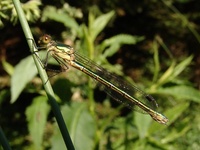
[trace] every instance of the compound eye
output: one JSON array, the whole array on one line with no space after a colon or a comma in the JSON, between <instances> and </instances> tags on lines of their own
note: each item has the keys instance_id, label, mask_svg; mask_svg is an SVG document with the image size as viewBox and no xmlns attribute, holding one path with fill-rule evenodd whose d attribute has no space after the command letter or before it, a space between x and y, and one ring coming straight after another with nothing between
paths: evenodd
<instances>
[{"instance_id":1,"label":"compound eye","mask_svg":"<svg viewBox=\"0 0 200 150\"><path fill-rule=\"evenodd\" d=\"M47 40L48 39L47 35L44 35L44 40Z\"/></svg>"},{"instance_id":2,"label":"compound eye","mask_svg":"<svg viewBox=\"0 0 200 150\"><path fill-rule=\"evenodd\" d=\"M51 41L50 40L50 39L49 35L45 35L44 37L44 41L47 42Z\"/></svg>"}]
</instances>

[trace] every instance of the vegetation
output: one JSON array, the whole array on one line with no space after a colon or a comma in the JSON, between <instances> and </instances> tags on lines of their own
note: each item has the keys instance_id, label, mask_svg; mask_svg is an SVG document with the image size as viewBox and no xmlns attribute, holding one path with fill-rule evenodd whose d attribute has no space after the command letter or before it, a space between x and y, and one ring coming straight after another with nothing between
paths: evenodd
<instances>
[{"instance_id":1,"label":"vegetation","mask_svg":"<svg viewBox=\"0 0 200 150\"><path fill-rule=\"evenodd\" d=\"M110 98L94 84L95 82L81 72L70 67L66 72L57 75L49 79L53 88L72 140L76 149L99 150L109 149L113 150L136 149L200 149L199 133L200 129L199 108L200 99L199 84L199 53L200 39L198 22L200 15L198 11L199 1L183 0L157 1L159 0L137 2L131 1L123 2L119 0L99 1L71 1L67 3L63 1L47 1L34 0L21 3L36 41L45 33L50 34L56 40L69 45L98 64L154 96L159 106L158 111L166 115L170 122L166 125L162 125L152 120L150 116L125 108ZM0 70L0 125L10 144L13 149L66 149L59 128L55 119L42 83L29 50L26 39L18 21L18 17L11 0L1 0L0 5L1 51L0 59L1 63ZM44 58L45 53L41 52L40 57ZM57 64L53 61L49 61L53 66Z\"/></svg>"}]
</instances>

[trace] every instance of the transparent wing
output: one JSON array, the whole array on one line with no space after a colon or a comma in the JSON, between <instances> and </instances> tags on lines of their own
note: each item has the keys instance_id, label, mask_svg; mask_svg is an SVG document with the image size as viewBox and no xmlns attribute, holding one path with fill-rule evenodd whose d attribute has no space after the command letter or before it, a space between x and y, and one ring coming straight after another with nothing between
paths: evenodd
<instances>
[{"instance_id":1,"label":"transparent wing","mask_svg":"<svg viewBox=\"0 0 200 150\"><path fill-rule=\"evenodd\" d=\"M83 66L95 74L96 74L105 80L110 82L113 85L117 87L128 94L134 99L141 102L152 109L155 110L158 105L157 105L156 101L151 95L147 94L135 86L134 86L123 80L118 76L115 74L109 72L103 68L99 66L92 61L83 56L82 56L76 52L75 53L75 62ZM144 110L139 107L137 107L135 101L131 100L127 98L123 95L102 83L98 81L98 85L109 95L117 101L127 106L132 109L137 110L140 112L146 113Z\"/></svg>"}]
</instances>

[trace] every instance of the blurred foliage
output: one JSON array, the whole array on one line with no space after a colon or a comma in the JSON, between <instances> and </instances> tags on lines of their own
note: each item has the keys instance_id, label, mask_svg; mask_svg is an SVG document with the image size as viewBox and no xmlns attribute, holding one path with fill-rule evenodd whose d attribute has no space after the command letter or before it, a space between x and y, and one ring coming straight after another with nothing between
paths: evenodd
<instances>
[{"instance_id":1,"label":"blurred foliage","mask_svg":"<svg viewBox=\"0 0 200 150\"><path fill-rule=\"evenodd\" d=\"M12 1L13 0L1 0L0 3L0 10L1 8L0 17L0 28L3 28L5 24L5 23L3 22L10 21L15 25L17 23L18 17L13 4ZM29 22L33 22L37 21L40 17L40 12L39 6L41 5L41 1L39 0L32 0L25 3L22 3L22 7L26 16L26 17Z\"/></svg>"},{"instance_id":2,"label":"blurred foliage","mask_svg":"<svg viewBox=\"0 0 200 150\"><path fill-rule=\"evenodd\" d=\"M44 33L52 35L54 39L72 46L76 50L111 72L115 73L154 96L159 104L159 111L169 118L169 123L165 126L153 121L150 116L131 111L117 104L104 94L99 88L94 86L94 82L80 71L70 68L67 72L59 74L50 79L62 111L76 149L113 149L117 150L126 149L200 149L199 135L200 129L199 109L200 93L198 88L200 84L199 51L200 38L199 34L199 23L200 15L199 8L200 2L196 0L140 1L121 1L117 0L99 1L68 1L46 1L33 0L29 1L23 1L22 5L36 40ZM0 90L0 124L10 142L13 149L65 149L62 137L49 107L48 102L35 66L27 46L20 27L17 20L17 16L11 0L0 0L0 6L1 10L0 14L1 42ZM41 58L45 57L42 51Z\"/></svg>"}]
</instances>

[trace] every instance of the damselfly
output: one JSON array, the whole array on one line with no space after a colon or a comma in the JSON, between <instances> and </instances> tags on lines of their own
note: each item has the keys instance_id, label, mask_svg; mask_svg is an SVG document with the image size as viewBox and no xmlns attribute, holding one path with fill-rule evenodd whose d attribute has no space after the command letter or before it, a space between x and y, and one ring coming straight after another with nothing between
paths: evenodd
<instances>
[{"instance_id":1,"label":"damselfly","mask_svg":"<svg viewBox=\"0 0 200 150\"><path fill-rule=\"evenodd\" d=\"M69 65L83 72L97 81L103 87L104 87L106 93L116 100L124 104L130 108L135 109L135 107L142 110L143 112L147 113L156 121L162 124L167 124L168 120L165 116L158 112L153 109L148 103L151 103L157 107L158 106L155 100L151 95L147 94L138 88L121 79L116 75L107 71L107 70L99 66L92 61L87 58L82 56L75 51L71 46L56 42L56 41L52 40L51 36L50 36L46 34L40 38L38 42L40 46L37 50L46 49L47 51L46 59L44 63L44 68L46 69L47 68L49 53L60 65L65 71L68 66ZM138 95L141 95L141 98L138 98Z\"/></svg>"}]
</instances>

